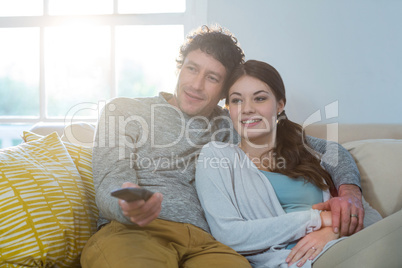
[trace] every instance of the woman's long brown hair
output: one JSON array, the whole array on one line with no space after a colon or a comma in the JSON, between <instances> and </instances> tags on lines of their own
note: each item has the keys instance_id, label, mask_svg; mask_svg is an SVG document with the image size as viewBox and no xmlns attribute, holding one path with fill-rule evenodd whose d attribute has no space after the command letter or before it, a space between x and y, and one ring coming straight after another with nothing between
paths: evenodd
<instances>
[{"instance_id":1,"label":"woman's long brown hair","mask_svg":"<svg viewBox=\"0 0 402 268\"><path fill-rule=\"evenodd\" d=\"M329 189L333 196L337 195L335 186L328 172L320 166L320 156L318 153L314 154L313 150L307 150L306 147L308 143L305 137L303 128L298 124L293 122L288 119L284 111L278 116L276 144L270 152L277 159L281 158L285 160L284 167L275 165L271 171L283 174L291 178L297 178L302 177L307 181L312 183L323 190ZM230 87L240 78L245 75L253 77L267 84L273 92L277 101L283 100L286 104L285 86L282 79L278 71L273 67L267 63L254 60L249 60L237 68L232 74L225 85L226 95L226 106L228 106L229 100L228 95Z\"/></svg>"}]
</instances>

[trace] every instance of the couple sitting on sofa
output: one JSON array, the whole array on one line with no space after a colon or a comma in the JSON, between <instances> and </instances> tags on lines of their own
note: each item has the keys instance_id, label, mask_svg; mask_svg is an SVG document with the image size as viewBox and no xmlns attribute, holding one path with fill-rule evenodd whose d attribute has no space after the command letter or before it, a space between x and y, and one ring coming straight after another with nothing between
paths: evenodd
<instances>
[{"instance_id":1,"label":"couple sitting on sofa","mask_svg":"<svg viewBox=\"0 0 402 268\"><path fill-rule=\"evenodd\" d=\"M161 93L159 97L140 99L115 99L104 108L98 124L92 160L96 200L100 215L98 223L99 231L87 242L80 261L83 267L132 267L134 262L137 266L152 267L249 267L250 263L257 267L269 267L294 265L308 267L321 254L345 235L350 235L379 220L380 216L362 200L358 171L349 153L337 144L304 136L301 128L287 119L284 110L286 100L284 87L278 72L268 64L256 61L243 62L244 55L233 36L223 30L204 27L188 37L188 42L181 47L181 57L178 61L179 75L175 96ZM150 199L131 202L116 200L109 193L120 187L143 187L156 193ZM233 123L225 112L216 105L225 96ZM228 145L239 142L237 134L233 130L233 126L241 137L239 145Z\"/></svg>"}]
</instances>

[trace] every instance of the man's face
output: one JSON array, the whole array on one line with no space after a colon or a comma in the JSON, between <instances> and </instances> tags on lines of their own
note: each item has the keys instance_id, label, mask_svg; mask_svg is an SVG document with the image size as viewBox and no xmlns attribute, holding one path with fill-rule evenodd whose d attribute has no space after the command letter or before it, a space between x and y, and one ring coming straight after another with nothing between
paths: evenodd
<instances>
[{"instance_id":1,"label":"man's face","mask_svg":"<svg viewBox=\"0 0 402 268\"><path fill-rule=\"evenodd\" d=\"M220 62L210 55L203 52L199 49L189 52L185 59L179 74L175 95L171 103L176 106L182 111L188 115L193 116L209 116L220 100L222 96L223 85L226 78L226 69Z\"/></svg>"}]
</instances>

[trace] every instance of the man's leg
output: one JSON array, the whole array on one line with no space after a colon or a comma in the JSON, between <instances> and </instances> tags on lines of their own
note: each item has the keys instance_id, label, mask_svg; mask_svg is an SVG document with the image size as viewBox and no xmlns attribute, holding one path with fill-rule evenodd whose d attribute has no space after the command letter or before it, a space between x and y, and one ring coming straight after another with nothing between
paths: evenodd
<instances>
[{"instance_id":1,"label":"man's leg","mask_svg":"<svg viewBox=\"0 0 402 268\"><path fill-rule=\"evenodd\" d=\"M244 257L231 248L217 241L208 233L194 226L189 225L190 243L186 253L183 257L180 267L185 268L234 268L250 268L251 266L245 257Z\"/></svg>"},{"instance_id":2,"label":"man's leg","mask_svg":"<svg viewBox=\"0 0 402 268\"><path fill-rule=\"evenodd\" d=\"M328 267L400 267L402 263L402 256L400 246L402 239L402 210L392 215L387 217L355 234L350 237L339 242L330 248L314 262L313 268Z\"/></svg>"},{"instance_id":3,"label":"man's leg","mask_svg":"<svg viewBox=\"0 0 402 268\"><path fill-rule=\"evenodd\" d=\"M124 225L114 221L108 224L92 236L84 248L81 258L81 264L83 268L138 268L154 268L178 267L178 257L177 253L173 247L168 245L170 241L162 241L162 239L154 239L151 233L155 232L164 233L164 229L159 227L164 224L156 220L146 227L130 226ZM173 241L170 245L174 245ZM168 240L169 236L165 237Z\"/></svg>"}]
</instances>

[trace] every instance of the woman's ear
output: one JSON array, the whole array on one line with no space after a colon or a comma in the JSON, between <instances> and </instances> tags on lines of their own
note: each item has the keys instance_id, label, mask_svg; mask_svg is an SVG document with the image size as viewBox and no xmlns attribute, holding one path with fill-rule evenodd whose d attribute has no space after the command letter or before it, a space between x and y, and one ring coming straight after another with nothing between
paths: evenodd
<instances>
[{"instance_id":1,"label":"woman's ear","mask_svg":"<svg viewBox=\"0 0 402 268\"><path fill-rule=\"evenodd\" d=\"M279 101L278 100L277 107L277 114L279 114L284 110L285 104L284 100L283 99Z\"/></svg>"}]
</instances>

